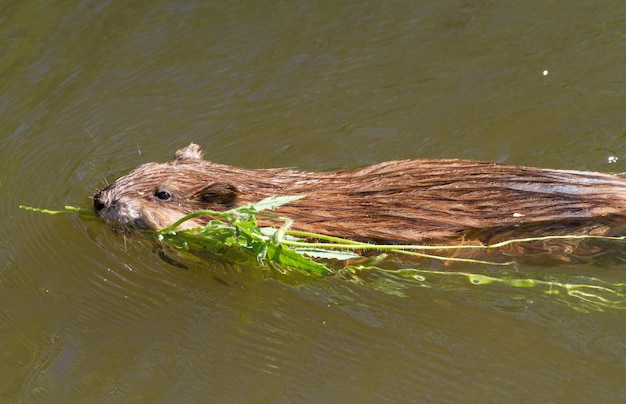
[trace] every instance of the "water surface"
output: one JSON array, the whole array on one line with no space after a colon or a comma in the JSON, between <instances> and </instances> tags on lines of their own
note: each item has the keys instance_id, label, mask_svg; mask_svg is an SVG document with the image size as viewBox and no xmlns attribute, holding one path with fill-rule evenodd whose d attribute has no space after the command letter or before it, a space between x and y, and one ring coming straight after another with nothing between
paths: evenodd
<instances>
[{"instance_id":1,"label":"water surface","mask_svg":"<svg viewBox=\"0 0 626 404\"><path fill-rule=\"evenodd\" d=\"M545 288L514 288L498 284L474 286L461 277L432 276L426 282L380 273L317 279L300 274L282 275L260 268L215 261L183 270L162 260L148 241L117 235L101 223L18 211L18 204L60 209L64 204L90 206L94 191L143 162L167 159L178 148L194 141L205 147L207 158L220 163L249 167L296 167L313 171L349 168L393 159L456 157L559 168L625 172L625 4L613 1L587 2L404 1L384 2L272 2L138 1L130 3L88 1L40 2L27 0L0 5L0 185L3 189L0 246L0 399L9 402L167 402L482 401L623 402L626 398L625 310L588 303L577 297L547 294ZM619 245L583 264L509 268L504 276L574 283L593 278L612 283L624 283L626 266ZM494 268L466 267L460 269L494 275Z\"/></svg>"}]
</instances>

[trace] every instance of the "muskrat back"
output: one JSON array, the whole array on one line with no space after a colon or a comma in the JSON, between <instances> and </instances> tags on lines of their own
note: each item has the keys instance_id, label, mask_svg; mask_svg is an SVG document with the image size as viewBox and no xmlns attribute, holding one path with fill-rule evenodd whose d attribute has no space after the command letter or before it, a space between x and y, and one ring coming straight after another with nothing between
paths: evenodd
<instances>
[{"instance_id":1,"label":"muskrat back","mask_svg":"<svg viewBox=\"0 0 626 404\"><path fill-rule=\"evenodd\" d=\"M257 202L269 196L302 195L301 199L280 207L276 213L294 219L293 229L374 242L433 243L478 239L484 243L500 239L528 236L570 234L615 235L624 233L626 206L626 180L618 175L593 172L534 168L463 160L411 160L391 161L357 169L332 172L308 172L285 169L246 169L213 163L202 159L202 149L194 143L177 151L172 159L165 163L147 163L96 194L94 198L95 212L108 223L115 226L157 229L167 227L185 215L203 209L223 211L245 204ZM202 225L210 218L200 216L185 225Z\"/></svg>"}]
</instances>

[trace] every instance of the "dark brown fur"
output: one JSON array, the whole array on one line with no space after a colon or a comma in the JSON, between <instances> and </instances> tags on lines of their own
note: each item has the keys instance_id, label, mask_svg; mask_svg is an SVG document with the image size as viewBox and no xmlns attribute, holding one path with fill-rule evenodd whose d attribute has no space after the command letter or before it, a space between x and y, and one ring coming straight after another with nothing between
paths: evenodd
<instances>
[{"instance_id":1,"label":"dark brown fur","mask_svg":"<svg viewBox=\"0 0 626 404\"><path fill-rule=\"evenodd\" d=\"M93 200L97 214L110 224L152 229L163 228L186 214L202 209L225 210L271 196L290 195L305 195L301 199L279 208L277 213L293 219L295 229L361 240L409 243L437 243L454 241L487 243L505 239L529 236L572 234L616 235L624 233L626 218L626 180L617 175L592 172L531 168L462 160L411 160L393 161L353 170L315 173L282 169L250 170L212 163L202 159L201 147L192 144L177 152L170 162L145 164L98 193ZM191 224L202 224L207 220L202 218Z\"/></svg>"}]
</instances>

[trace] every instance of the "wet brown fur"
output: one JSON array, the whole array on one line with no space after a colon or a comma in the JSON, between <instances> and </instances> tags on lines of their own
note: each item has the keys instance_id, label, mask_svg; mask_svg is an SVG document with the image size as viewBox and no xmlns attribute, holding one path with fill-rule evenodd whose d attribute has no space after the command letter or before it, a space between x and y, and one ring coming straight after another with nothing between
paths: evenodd
<instances>
[{"instance_id":1,"label":"wet brown fur","mask_svg":"<svg viewBox=\"0 0 626 404\"><path fill-rule=\"evenodd\" d=\"M106 222L153 229L165 227L185 215L201 209L225 210L271 196L290 195L305 195L301 199L279 208L276 213L294 219L293 229L374 242L433 243L471 242L489 243L507 239L531 236L573 234L616 235L624 233L626 221L626 180L617 175L592 172L532 168L462 160L411 160L391 161L353 170L314 173L284 169L246 169L213 163L202 159L201 147L193 144L177 152L170 162L145 164L100 192L95 197L96 211ZM156 196L160 191L171 195L167 201ZM123 206L126 201L132 205L132 214Z\"/></svg>"}]
</instances>

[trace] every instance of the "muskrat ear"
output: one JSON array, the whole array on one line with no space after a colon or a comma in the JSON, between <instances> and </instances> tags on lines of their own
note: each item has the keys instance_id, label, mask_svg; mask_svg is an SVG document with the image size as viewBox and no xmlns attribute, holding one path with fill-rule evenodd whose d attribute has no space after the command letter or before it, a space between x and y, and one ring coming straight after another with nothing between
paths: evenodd
<instances>
[{"instance_id":1,"label":"muskrat ear","mask_svg":"<svg viewBox=\"0 0 626 404\"><path fill-rule=\"evenodd\" d=\"M201 202L213 205L219 205L230 208L234 207L239 193L239 190L232 184L220 182L216 182L207 186L200 191L197 196Z\"/></svg>"},{"instance_id":2,"label":"muskrat ear","mask_svg":"<svg viewBox=\"0 0 626 404\"><path fill-rule=\"evenodd\" d=\"M202 147L194 143L192 143L188 146L180 149L176 151L173 157L173 160L198 159L203 159L203 152Z\"/></svg>"}]
</instances>

